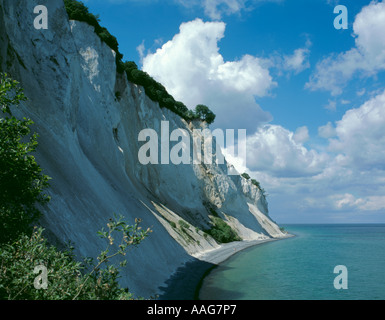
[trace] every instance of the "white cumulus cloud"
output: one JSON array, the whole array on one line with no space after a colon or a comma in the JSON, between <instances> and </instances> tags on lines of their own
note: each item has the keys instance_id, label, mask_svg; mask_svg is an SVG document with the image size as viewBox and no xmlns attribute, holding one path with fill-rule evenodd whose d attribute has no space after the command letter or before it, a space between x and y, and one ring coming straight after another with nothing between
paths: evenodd
<instances>
[{"instance_id":1,"label":"white cumulus cloud","mask_svg":"<svg viewBox=\"0 0 385 320\"><path fill-rule=\"evenodd\" d=\"M299 127L296 131L293 137L294 141L300 144L304 143L309 140L309 132L307 127L305 126L301 127Z\"/></svg>"},{"instance_id":2,"label":"white cumulus cloud","mask_svg":"<svg viewBox=\"0 0 385 320\"><path fill-rule=\"evenodd\" d=\"M325 90L330 91L332 95L338 95L342 93L342 90L348 81L358 72L365 76L372 76L385 69L385 3L381 2L380 3L373 1L368 6L364 7L356 17L353 26L355 41L355 47L345 52L329 56L317 64L315 72L306 86L313 90Z\"/></svg>"},{"instance_id":3,"label":"white cumulus cloud","mask_svg":"<svg viewBox=\"0 0 385 320\"><path fill-rule=\"evenodd\" d=\"M371 99L358 108L348 110L340 121L337 121L335 131L337 137L330 140L330 150L341 153L346 161L348 163L363 170L377 168L385 170L385 135L384 131L385 125L385 91ZM328 130L332 131L331 125L326 125L329 127L320 130L326 134Z\"/></svg>"},{"instance_id":4,"label":"white cumulus cloud","mask_svg":"<svg viewBox=\"0 0 385 320\"><path fill-rule=\"evenodd\" d=\"M143 69L164 85L167 89L176 99L184 102L188 107L193 108L198 104L207 104L217 115L216 126L226 128L242 128L254 131L258 125L271 120L271 115L261 109L254 98L268 95L270 90L276 86L270 73L265 60L251 55L244 55L241 59L234 61L225 61L219 50L218 43L224 36L226 24L222 22L204 22L200 19L181 24L179 33L166 43L154 53L146 55L143 59Z\"/></svg>"},{"instance_id":5,"label":"white cumulus cloud","mask_svg":"<svg viewBox=\"0 0 385 320\"><path fill-rule=\"evenodd\" d=\"M318 128L318 134L320 137L328 139L333 137L336 135L336 131L334 127L331 122L329 122L324 126L322 126Z\"/></svg>"},{"instance_id":6,"label":"white cumulus cloud","mask_svg":"<svg viewBox=\"0 0 385 320\"><path fill-rule=\"evenodd\" d=\"M322 172L329 156L325 154L321 154L314 150L305 148L302 143L309 138L308 131L306 127L299 128L295 134L279 125L267 125L258 129L256 133L248 138L247 145L247 167L252 171L262 171L268 173L273 176L284 178L291 177L313 176Z\"/></svg>"}]
</instances>

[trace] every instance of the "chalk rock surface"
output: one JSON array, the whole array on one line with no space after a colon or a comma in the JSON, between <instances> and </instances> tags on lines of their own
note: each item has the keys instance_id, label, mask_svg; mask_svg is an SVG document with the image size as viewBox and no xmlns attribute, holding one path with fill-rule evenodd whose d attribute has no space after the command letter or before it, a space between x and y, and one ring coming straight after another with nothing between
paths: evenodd
<instances>
[{"instance_id":1,"label":"chalk rock surface","mask_svg":"<svg viewBox=\"0 0 385 320\"><path fill-rule=\"evenodd\" d=\"M231 164L216 165L194 164L142 165L138 158L139 149L145 144L137 139L143 129L153 129L158 134L160 144L162 121L168 122L170 132L176 129L182 129L189 133L192 146L193 138L206 125L201 123L188 123L167 109L162 109L146 96L143 88L127 81L126 77L116 71L115 52L103 43L89 24L69 20L62 0L45 1L48 11L48 30L34 28L34 7L42 3L36 0L0 0L0 71L5 72L20 82L28 99L14 114L20 117L30 117L35 123L33 128L39 135L39 146L35 156L46 174L52 178L48 192L52 199L46 207L42 208L43 216L42 222L51 238L60 243L72 242L79 257L96 257L106 245L96 234L114 214L123 215L130 224L137 218L143 219L143 228L151 227L153 232L138 248L131 251L126 257L128 262L121 272L121 284L137 295L146 297L160 293L160 289L174 272L184 263L220 246L213 238L203 231L211 228L211 217L214 213L228 223L243 240L260 240L285 236L269 217L266 200L259 189L243 177L228 175Z\"/></svg>"}]
</instances>

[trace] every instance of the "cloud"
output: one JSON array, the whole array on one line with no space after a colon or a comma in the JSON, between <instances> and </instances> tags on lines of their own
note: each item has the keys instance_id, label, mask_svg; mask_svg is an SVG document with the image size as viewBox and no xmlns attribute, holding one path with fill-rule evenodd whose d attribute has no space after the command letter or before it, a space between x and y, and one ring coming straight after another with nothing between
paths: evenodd
<instances>
[{"instance_id":1,"label":"cloud","mask_svg":"<svg viewBox=\"0 0 385 320\"><path fill-rule=\"evenodd\" d=\"M245 11L249 11L254 10L256 6L265 2L274 2L278 3L285 0L108 0L106 1L112 4L134 3L144 5L150 5L154 3L162 2L166 2L176 5L181 5L187 8L192 10L198 8L203 10L204 14L208 17L213 20L221 20L225 16L234 15L238 15ZM104 2L107 0L82 0L86 3L99 1L100 2Z\"/></svg>"},{"instance_id":2,"label":"cloud","mask_svg":"<svg viewBox=\"0 0 385 320\"><path fill-rule=\"evenodd\" d=\"M309 132L307 127L305 126L298 128L295 133L293 137L294 141L297 143L302 144L308 141L309 139Z\"/></svg>"},{"instance_id":3,"label":"cloud","mask_svg":"<svg viewBox=\"0 0 385 320\"><path fill-rule=\"evenodd\" d=\"M385 196L369 196L371 197L367 197L364 203L360 208L360 209L365 210L375 211L378 210L384 210L385 208Z\"/></svg>"},{"instance_id":4,"label":"cloud","mask_svg":"<svg viewBox=\"0 0 385 320\"><path fill-rule=\"evenodd\" d=\"M330 100L329 98L328 104L324 106L324 108L330 111L336 111L337 109L337 102L334 100Z\"/></svg>"},{"instance_id":5,"label":"cloud","mask_svg":"<svg viewBox=\"0 0 385 320\"><path fill-rule=\"evenodd\" d=\"M244 11L250 11L254 9L256 5L265 2L281 2L285 0L175 0L175 2L183 5L189 8L198 6L203 8L205 15L214 20L219 20L226 16L237 14L240 14Z\"/></svg>"},{"instance_id":6,"label":"cloud","mask_svg":"<svg viewBox=\"0 0 385 320\"><path fill-rule=\"evenodd\" d=\"M320 137L328 139L336 136L336 131L331 122L329 122L324 126L322 126L318 128L318 134Z\"/></svg>"},{"instance_id":7,"label":"cloud","mask_svg":"<svg viewBox=\"0 0 385 320\"><path fill-rule=\"evenodd\" d=\"M353 210L370 211L374 211L381 210L385 209L385 196L370 196L362 198L357 198L351 194L347 193L345 194L332 196L333 204L338 210Z\"/></svg>"},{"instance_id":8,"label":"cloud","mask_svg":"<svg viewBox=\"0 0 385 320\"><path fill-rule=\"evenodd\" d=\"M323 90L330 91L332 95L339 95L348 81L358 72L365 76L372 76L385 69L385 3L371 2L368 6L364 7L356 17L353 26L355 41L355 47L348 51L338 54L333 54L327 57L318 63L316 67L316 71L311 77L306 87L312 90Z\"/></svg>"},{"instance_id":9,"label":"cloud","mask_svg":"<svg viewBox=\"0 0 385 320\"><path fill-rule=\"evenodd\" d=\"M144 39L141 44L139 46L138 45L136 49L140 57L141 62L142 61L144 56L145 56L145 48Z\"/></svg>"},{"instance_id":10,"label":"cloud","mask_svg":"<svg viewBox=\"0 0 385 320\"><path fill-rule=\"evenodd\" d=\"M225 61L219 50L218 43L224 36L226 25L222 22L203 22L200 18L196 20L181 24L179 33L166 43L154 53L146 55L143 59L143 69L164 85L167 89L176 99L184 102L188 107L193 108L198 104L207 104L217 115L215 126L225 128L242 128L254 131L257 126L271 120L271 115L261 109L254 98L268 95L276 85L271 76L268 67L268 61L251 55L245 55L237 61Z\"/></svg>"},{"instance_id":11,"label":"cloud","mask_svg":"<svg viewBox=\"0 0 385 320\"><path fill-rule=\"evenodd\" d=\"M321 154L314 150L305 148L302 143L309 138L307 127L301 127L294 133L278 125L267 125L258 129L256 133L248 138L247 145L247 166L250 171L265 172L272 176L283 178L292 177L298 177L313 176L322 172L326 163L328 158L326 154Z\"/></svg>"},{"instance_id":12,"label":"cloud","mask_svg":"<svg viewBox=\"0 0 385 320\"><path fill-rule=\"evenodd\" d=\"M336 123L329 122L318 129L318 135L329 142L327 148L314 146L308 148L303 144L310 138L307 127L300 127L294 133L278 125L265 125L247 139L247 163L232 158L227 160L235 165L239 172L248 172L252 178L257 179L270 195L270 206L278 217L282 220L298 217L299 213L303 214L302 219L310 219L307 221L331 221L335 219L339 221L347 221L351 218L357 221L364 221L370 217L375 221L384 220L380 214L385 208L385 137L384 133L385 121L385 90L364 103L358 108L348 110ZM287 210L295 212L290 218L285 218L291 214ZM317 149L326 150L321 152Z\"/></svg>"},{"instance_id":13,"label":"cloud","mask_svg":"<svg viewBox=\"0 0 385 320\"><path fill-rule=\"evenodd\" d=\"M221 19L223 14L229 15L232 14L238 13L245 8L246 1L244 0L205 0L204 2L203 0L203 5L205 12L206 15L213 19Z\"/></svg>"},{"instance_id":14,"label":"cloud","mask_svg":"<svg viewBox=\"0 0 385 320\"><path fill-rule=\"evenodd\" d=\"M341 153L346 161L351 165L361 169L369 169L378 168L385 171L385 137L384 133L385 123L385 92L376 96L368 101L358 108L348 110L340 121L337 122L335 130L337 137L330 140L330 150Z\"/></svg>"},{"instance_id":15,"label":"cloud","mask_svg":"<svg viewBox=\"0 0 385 320\"><path fill-rule=\"evenodd\" d=\"M346 193L347 194L339 195L335 195L331 197L333 201L334 206L338 209L344 209L348 208L350 209L355 207L360 206L364 203L364 199L356 199L352 194Z\"/></svg>"},{"instance_id":16,"label":"cloud","mask_svg":"<svg viewBox=\"0 0 385 320\"><path fill-rule=\"evenodd\" d=\"M284 57L284 69L291 71L293 71L297 74L305 70L306 69L310 68L309 58L310 50L307 48L298 48L300 49L296 49L292 55Z\"/></svg>"}]
</instances>

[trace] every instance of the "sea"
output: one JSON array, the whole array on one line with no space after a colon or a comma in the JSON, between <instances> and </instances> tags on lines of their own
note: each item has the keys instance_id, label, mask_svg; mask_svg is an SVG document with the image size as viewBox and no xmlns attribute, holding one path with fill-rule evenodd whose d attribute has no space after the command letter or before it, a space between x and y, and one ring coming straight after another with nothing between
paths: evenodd
<instances>
[{"instance_id":1,"label":"sea","mask_svg":"<svg viewBox=\"0 0 385 320\"><path fill-rule=\"evenodd\" d=\"M295 236L291 238L266 243L249 248L236 254L211 271L204 279L199 294L200 300L385 300L385 224L326 224L324 225L284 225L285 230Z\"/></svg>"}]
</instances>

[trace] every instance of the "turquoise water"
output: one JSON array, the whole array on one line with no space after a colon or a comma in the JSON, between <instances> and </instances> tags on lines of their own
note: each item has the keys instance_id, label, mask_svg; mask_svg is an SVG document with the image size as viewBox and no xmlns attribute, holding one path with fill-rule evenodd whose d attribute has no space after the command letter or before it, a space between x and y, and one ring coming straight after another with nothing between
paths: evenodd
<instances>
[{"instance_id":1,"label":"turquoise water","mask_svg":"<svg viewBox=\"0 0 385 320\"><path fill-rule=\"evenodd\" d=\"M204 280L200 293L200 299L205 300L211 299L216 300L338 300L385 300L385 224L372 225L290 225L284 226L287 231L296 237L264 244L250 248L233 256L211 272ZM334 268L338 265L344 265L347 269L347 289L335 290L334 281L339 274L334 274Z\"/></svg>"}]
</instances>

